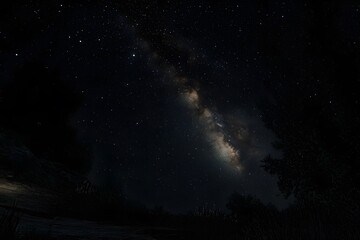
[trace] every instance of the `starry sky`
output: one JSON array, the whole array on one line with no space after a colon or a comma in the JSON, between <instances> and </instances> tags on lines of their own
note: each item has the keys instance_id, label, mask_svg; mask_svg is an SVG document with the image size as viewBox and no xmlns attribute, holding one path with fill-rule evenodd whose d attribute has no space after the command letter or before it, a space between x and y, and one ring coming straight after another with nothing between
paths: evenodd
<instances>
[{"instance_id":1,"label":"starry sky","mask_svg":"<svg viewBox=\"0 0 360 240\"><path fill-rule=\"evenodd\" d=\"M84 174L95 184L109 190L121 193L129 199L150 207L161 206L171 211L185 211L206 205L223 208L232 192L254 195L264 202L283 208L290 203L280 195L275 179L261 168L263 158L268 155L281 156L281 152L274 149L272 143L277 140L275 134L264 126L261 101L272 99L268 86L274 78L288 78L283 72L285 63L296 67L305 46L311 44L307 39L310 10L304 1L219 1L215 3L208 1L55 1L16 1L0 9L0 58L1 90L17 92L7 113L14 120L7 124L17 133L28 138L30 148L41 157L51 157ZM67 150L82 149L87 153L73 158L59 158ZM356 14L359 9L350 4L342 9L337 16ZM344 35L355 30L340 22Z\"/></svg>"}]
</instances>

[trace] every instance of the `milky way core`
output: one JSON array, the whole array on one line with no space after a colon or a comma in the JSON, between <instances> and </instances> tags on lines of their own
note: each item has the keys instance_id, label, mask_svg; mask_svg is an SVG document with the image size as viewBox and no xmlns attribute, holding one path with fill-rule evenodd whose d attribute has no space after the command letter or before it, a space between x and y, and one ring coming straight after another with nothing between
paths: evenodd
<instances>
[{"instance_id":1,"label":"milky way core","mask_svg":"<svg viewBox=\"0 0 360 240\"><path fill-rule=\"evenodd\" d=\"M231 137L230 134L226 133L226 124L218 122L218 117L220 114L209 107L203 104L199 90L199 85L195 88L189 79L181 74L179 74L175 66L168 64L166 60L162 59L159 54L151 50L149 43L140 39L139 44L144 51L148 53L150 65L157 69L161 69L161 71L172 87L175 87L182 99L186 104L202 127L206 140L212 145L215 156L228 164L233 169L240 172L243 168L240 159L240 150L235 145L236 137ZM187 48L187 53L188 51L190 56L191 50Z\"/></svg>"},{"instance_id":2,"label":"milky way core","mask_svg":"<svg viewBox=\"0 0 360 240\"><path fill-rule=\"evenodd\" d=\"M203 127L207 140L212 144L216 154L221 159L227 162L231 166L235 169L240 171L242 168L240 161L240 155L238 150L231 144L230 140L227 140L223 131L224 125L217 122L215 115L209 108L203 106L200 102L199 94L196 90L191 88L186 90L182 94L183 98L188 105L193 111L198 120Z\"/></svg>"}]
</instances>

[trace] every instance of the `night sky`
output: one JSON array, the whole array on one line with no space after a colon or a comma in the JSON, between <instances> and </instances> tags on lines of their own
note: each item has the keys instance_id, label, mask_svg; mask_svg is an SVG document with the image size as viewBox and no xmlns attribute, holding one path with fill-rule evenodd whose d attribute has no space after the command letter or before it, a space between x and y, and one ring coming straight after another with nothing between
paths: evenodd
<instances>
[{"instance_id":1,"label":"night sky","mask_svg":"<svg viewBox=\"0 0 360 240\"><path fill-rule=\"evenodd\" d=\"M3 103L8 107L5 111L8 120L2 120L6 127L20 136L38 157L55 160L85 175L96 185L124 195L129 200L139 202L149 207L161 206L171 211L182 212L206 205L223 208L233 192L254 195L265 203L271 203L280 208L286 207L290 201L283 199L276 184L277 178L267 173L261 166L265 155L281 156L281 152L274 149L272 145L277 136L263 122L263 102L271 101L281 85L276 79L292 81L292 75L305 69L297 68L303 61L304 50L313 43L309 39L312 30L309 24L317 7L326 9L328 5L310 6L302 1L219 1L215 3L208 1L63 1L16 1L0 8L0 84ZM357 47L359 43L354 40L360 33L352 20L360 18L359 6L351 3L342 6L332 18L343 38L343 48L350 44ZM310 96L316 97L316 88ZM301 79L296 84L301 88Z\"/></svg>"}]
</instances>

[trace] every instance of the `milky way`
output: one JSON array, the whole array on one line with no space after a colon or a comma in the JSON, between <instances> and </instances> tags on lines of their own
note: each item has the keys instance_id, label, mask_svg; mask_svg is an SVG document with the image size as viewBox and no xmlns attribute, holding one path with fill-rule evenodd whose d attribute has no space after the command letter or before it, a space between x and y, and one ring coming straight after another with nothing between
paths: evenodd
<instances>
[{"instance_id":1,"label":"milky way","mask_svg":"<svg viewBox=\"0 0 360 240\"><path fill-rule=\"evenodd\" d=\"M208 142L212 145L214 152L218 159L220 159L228 164L233 169L240 172L243 168L241 161L239 148L235 146L239 144L237 140L243 136L233 136L226 131L226 125L218 121L220 114L208 106L204 105L201 97L199 84L195 87L193 83L186 77L181 74L179 74L175 66L169 64L156 53L150 49L149 43L143 40L140 40L140 45L143 50L148 53L150 65L155 68L160 70L172 87L176 88L179 95L188 108L190 109L195 117L202 127L204 135ZM179 47L183 45L181 42L177 41L175 45ZM192 55L190 50L186 49L189 55Z\"/></svg>"},{"instance_id":2,"label":"milky way","mask_svg":"<svg viewBox=\"0 0 360 240\"><path fill-rule=\"evenodd\" d=\"M182 96L190 108L193 109L195 115L204 128L207 139L212 144L215 151L219 158L225 161L237 170L241 170L242 166L240 161L240 157L239 150L234 147L229 139L227 139L223 131L224 125L217 122L214 112L209 109L201 104L198 92L194 89L186 89L182 94Z\"/></svg>"}]
</instances>

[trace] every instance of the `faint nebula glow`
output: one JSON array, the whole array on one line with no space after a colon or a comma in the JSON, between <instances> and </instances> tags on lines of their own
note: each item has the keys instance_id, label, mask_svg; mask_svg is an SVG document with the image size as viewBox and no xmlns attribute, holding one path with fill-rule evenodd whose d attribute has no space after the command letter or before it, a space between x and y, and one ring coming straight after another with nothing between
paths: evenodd
<instances>
[{"instance_id":1,"label":"faint nebula glow","mask_svg":"<svg viewBox=\"0 0 360 240\"><path fill-rule=\"evenodd\" d=\"M213 112L208 108L202 106L200 102L199 94L195 89L191 88L184 91L182 95L185 101L191 109L193 109L195 114L202 125L204 129L206 136L208 140L213 146L216 153L219 158L225 161L237 170L242 170L243 168L240 162L240 157L239 152L230 142L225 139L225 135L222 131L223 125L216 122Z\"/></svg>"},{"instance_id":2,"label":"faint nebula glow","mask_svg":"<svg viewBox=\"0 0 360 240\"><path fill-rule=\"evenodd\" d=\"M203 105L201 100L202 100L198 90L192 86L187 78L179 74L175 66L164 63L157 53L152 51L149 44L145 40L140 40L139 43L143 50L148 53L149 59L149 64L159 69L161 69L162 73L173 87L177 88L180 95L188 107L192 110L194 115L201 125L202 125L204 134L209 143L213 146L214 151L217 157L227 163L232 168L238 171L242 171L243 167L240 161L240 152L230 140L225 133L226 129L226 125L218 122L215 116L219 116L219 114L208 107Z\"/></svg>"}]
</instances>

